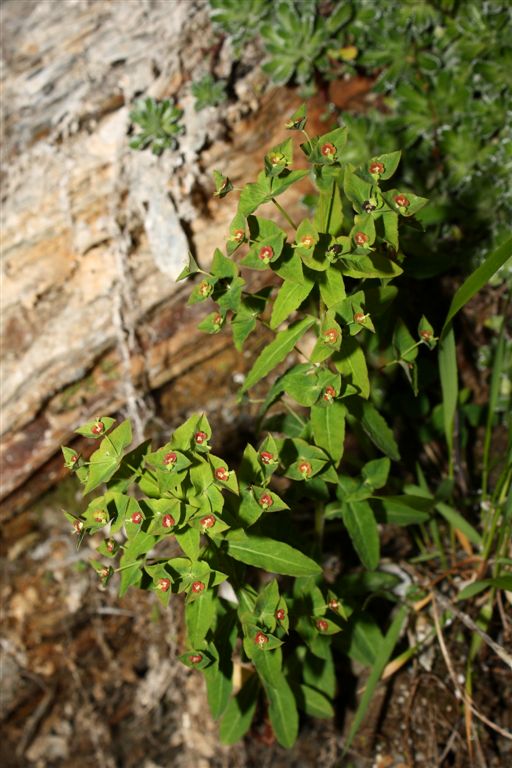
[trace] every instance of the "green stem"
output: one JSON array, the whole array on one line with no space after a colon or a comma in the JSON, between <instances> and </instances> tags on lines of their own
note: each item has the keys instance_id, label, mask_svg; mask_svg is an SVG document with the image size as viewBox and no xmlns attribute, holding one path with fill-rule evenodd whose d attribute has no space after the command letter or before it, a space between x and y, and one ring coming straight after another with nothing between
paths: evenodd
<instances>
[{"instance_id":1,"label":"green stem","mask_svg":"<svg viewBox=\"0 0 512 768\"><path fill-rule=\"evenodd\" d=\"M275 198L272 198L272 202L295 230L297 230L298 226L299 225L295 224L293 220L283 207L277 201Z\"/></svg>"},{"instance_id":2,"label":"green stem","mask_svg":"<svg viewBox=\"0 0 512 768\"><path fill-rule=\"evenodd\" d=\"M315 507L315 531L319 548L320 554L323 550L323 545L324 523L324 504L318 501Z\"/></svg>"}]
</instances>

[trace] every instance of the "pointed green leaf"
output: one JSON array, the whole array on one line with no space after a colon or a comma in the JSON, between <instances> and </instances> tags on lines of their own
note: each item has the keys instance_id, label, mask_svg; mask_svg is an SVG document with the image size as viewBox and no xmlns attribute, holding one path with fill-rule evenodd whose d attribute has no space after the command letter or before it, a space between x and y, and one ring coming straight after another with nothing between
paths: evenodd
<instances>
[{"instance_id":1,"label":"pointed green leaf","mask_svg":"<svg viewBox=\"0 0 512 768\"><path fill-rule=\"evenodd\" d=\"M378 527L372 510L367 501L356 501L345 504L342 509L342 519L358 555L363 565L369 570L373 570L377 568L380 557L380 548Z\"/></svg>"},{"instance_id":2,"label":"pointed green leaf","mask_svg":"<svg viewBox=\"0 0 512 768\"><path fill-rule=\"evenodd\" d=\"M265 570L270 573L294 576L304 576L315 575L321 572L320 566L306 555L285 543L261 536L248 536L239 531L226 534L229 555L239 561Z\"/></svg>"},{"instance_id":3,"label":"pointed green leaf","mask_svg":"<svg viewBox=\"0 0 512 768\"><path fill-rule=\"evenodd\" d=\"M315 319L311 317L307 317L291 325L288 329L278 333L275 338L263 351L259 356L248 374L246 379L241 389L242 392L247 391L276 367L279 363L283 361L299 340L314 323Z\"/></svg>"},{"instance_id":4,"label":"pointed green leaf","mask_svg":"<svg viewBox=\"0 0 512 768\"><path fill-rule=\"evenodd\" d=\"M289 281L284 281L278 293L273 306L270 324L271 329L275 329L290 316L297 309L307 297L311 291L314 285L313 281L305 277L303 284Z\"/></svg>"},{"instance_id":5,"label":"pointed green leaf","mask_svg":"<svg viewBox=\"0 0 512 768\"><path fill-rule=\"evenodd\" d=\"M361 397L368 398L370 393L370 386L367 367L364 352L354 337L349 336L344 338L339 352L332 358L336 369L342 374L343 380L357 388Z\"/></svg>"},{"instance_id":6,"label":"pointed green leaf","mask_svg":"<svg viewBox=\"0 0 512 768\"><path fill-rule=\"evenodd\" d=\"M233 745L240 740L249 729L256 710L259 690L259 683L258 676L253 674L246 681L235 697L230 700L225 711L220 727L220 739L223 744Z\"/></svg>"},{"instance_id":7,"label":"pointed green leaf","mask_svg":"<svg viewBox=\"0 0 512 768\"><path fill-rule=\"evenodd\" d=\"M349 410L355 417L361 425L363 429L373 443L392 460L398 461L400 458L399 450L391 430L382 416L372 403L368 401L364 401L359 398L351 398L347 403Z\"/></svg>"},{"instance_id":8,"label":"pointed green leaf","mask_svg":"<svg viewBox=\"0 0 512 768\"><path fill-rule=\"evenodd\" d=\"M325 408L319 405L314 405L311 410L311 422L314 438L316 445L324 449L330 457L335 465L339 464L343 454L344 446L346 408L344 404L339 401L335 401Z\"/></svg>"},{"instance_id":9,"label":"pointed green leaf","mask_svg":"<svg viewBox=\"0 0 512 768\"><path fill-rule=\"evenodd\" d=\"M213 623L215 614L214 593L212 589L207 589L196 597L196 599L187 602L185 611L185 615L189 641L192 647L199 647Z\"/></svg>"}]
</instances>

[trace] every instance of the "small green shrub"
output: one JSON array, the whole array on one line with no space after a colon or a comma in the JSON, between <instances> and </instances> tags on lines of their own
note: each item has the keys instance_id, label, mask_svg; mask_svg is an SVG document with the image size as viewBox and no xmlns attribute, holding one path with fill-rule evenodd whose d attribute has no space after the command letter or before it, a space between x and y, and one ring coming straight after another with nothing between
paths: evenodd
<instances>
[{"instance_id":1,"label":"small green shrub","mask_svg":"<svg viewBox=\"0 0 512 768\"><path fill-rule=\"evenodd\" d=\"M360 339L375 336L380 350L380 363L403 366L414 387L419 350L428 354L436 345L435 331L425 317L418 317L415 331L388 312L400 293L395 283L407 263L398 238L427 201L407 188L391 186L401 153L378 155L358 169L343 161L348 131L343 127L311 139L305 132L305 113L302 107L286 125L305 134L301 147L309 169L293 170L293 146L291 138L268 151L257 181L244 185L223 251L216 249L209 272L200 270L192 259L180 278L199 275L188 303L213 301L216 307L199 326L212 335L229 326L239 351L259 324L271 330L274 339L258 355L239 392L246 401L255 390L259 395L262 428L259 443L247 445L232 467L212 452L212 433L206 414L195 414L173 432L167 444L153 451L148 441L126 453L131 441L130 423L99 417L76 431L100 443L87 462L71 448L63 448L67 466L77 473L86 495L106 485L80 517L67 514L78 535L105 533L93 565L104 585L117 574L121 596L131 585L154 592L165 606L174 594L184 595L187 636L181 661L205 674L212 717L221 718L220 738L232 744L248 730L260 697L263 693L277 741L289 748L297 737L299 710L316 717L332 717L336 686L333 648L372 666L375 679L367 685L369 696L391 654L407 615L400 607L384 637L377 622L361 608L363 595L384 591L391 605L401 600L392 592L396 577L377 570L380 562L379 522L418 523L428 520L431 503L420 496L384 495L392 462L400 461L399 449L393 433L373 401L373 382L386 373L376 370ZM347 536L360 563L359 576L327 580L323 567L334 537ZM307 176L316 184L315 212L295 224L277 198ZM249 269L274 275L272 286L250 292L244 275ZM242 661L252 672L241 690L232 695L234 658ZM346 430L359 438L361 459L343 464ZM267 202L290 224L291 235L274 220L256 213ZM224 196L232 190L228 179L216 173L217 195ZM180 554L168 554L171 542Z\"/></svg>"},{"instance_id":2,"label":"small green shrub","mask_svg":"<svg viewBox=\"0 0 512 768\"><path fill-rule=\"evenodd\" d=\"M139 150L143 150L150 147L153 154L160 155L166 149L175 149L178 144L178 136L184 132L184 128L179 122L183 114L182 110L175 106L174 102L168 99L159 102L152 98L146 98L137 102L129 117L139 128L135 136L130 142L130 147Z\"/></svg>"},{"instance_id":3,"label":"small green shrub","mask_svg":"<svg viewBox=\"0 0 512 768\"><path fill-rule=\"evenodd\" d=\"M197 112L209 106L216 106L223 103L227 99L225 81L221 80L215 80L211 74L208 74L199 80L193 83L191 89L192 93L195 98L195 108Z\"/></svg>"}]
</instances>

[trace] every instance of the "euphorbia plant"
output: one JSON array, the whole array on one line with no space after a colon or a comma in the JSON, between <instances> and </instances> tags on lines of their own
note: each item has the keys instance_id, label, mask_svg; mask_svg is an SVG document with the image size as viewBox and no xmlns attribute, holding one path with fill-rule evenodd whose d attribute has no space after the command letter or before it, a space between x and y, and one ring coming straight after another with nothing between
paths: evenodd
<instances>
[{"instance_id":1,"label":"euphorbia plant","mask_svg":"<svg viewBox=\"0 0 512 768\"><path fill-rule=\"evenodd\" d=\"M200 324L208 334L229 326L238 351L260 323L275 335L256 358L239 392L243 400L257 385L263 423L261 441L248 445L232 467L212 452L212 433L206 414L194 414L156 451L147 442L125 454L132 437L128 420L113 428L113 419L101 416L77 431L100 442L88 462L71 449L64 448L65 460L89 493L104 485L104 493L94 498L81 518L68 515L78 535L106 533L93 564L104 584L118 573L121 596L131 585L152 591L165 607L176 594L184 595L187 635L181 659L187 666L204 672L212 716L221 718L220 737L231 744L248 730L262 692L277 740L288 747L297 739L298 709L314 716L330 717L336 688L333 643L342 649L344 629L358 625L360 596L323 573L324 525L347 531L364 573L377 570L380 558L378 520L400 518L409 502L377 493L386 485L391 461L400 459L394 435L373 401L367 358L379 356L382 369L399 362L415 387L415 361L420 345L430 349L436 341L427 319L421 317L416 339L400 319L390 333L390 307L398 291L391 282L403 272L398 232L426 202L408 190L387 188L400 159L399 151L379 156L360 169L344 163L345 127L311 139L305 132L305 110L300 108L285 127L303 133L307 169L294 170L291 138L268 151L259 178L242 189L224 250L216 249L209 271L200 270L192 259L179 279L201 273L189 303L212 301L216 307ZM309 176L317 191L312 213L296 224L276 198ZM361 454L368 451L367 438L371 441L370 460L349 473L342 465L346 425L362 436ZM241 688L233 694L233 662L242 663L248 673ZM270 278L250 292L246 270L257 270ZM223 197L234 189L228 179L216 172L217 195ZM369 589L390 585L390 574L374 574ZM255 213L268 202L275 206L278 221ZM385 641L390 655L402 618Z\"/></svg>"}]
</instances>

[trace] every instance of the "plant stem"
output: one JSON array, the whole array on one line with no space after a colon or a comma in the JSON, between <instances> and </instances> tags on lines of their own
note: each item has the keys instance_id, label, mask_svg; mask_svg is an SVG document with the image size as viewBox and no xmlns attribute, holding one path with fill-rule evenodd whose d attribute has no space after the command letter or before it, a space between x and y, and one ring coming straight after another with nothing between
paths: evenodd
<instances>
[{"instance_id":1,"label":"plant stem","mask_svg":"<svg viewBox=\"0 0 512 768\"><path fill-rule=\"evenodd\" d=\"M274 204L292 227L297 231L298 225L294 223L294 222L290 216L282 206L277 202L275 198L272 198L272 201Z\"/></svg>"}]
</instances>

